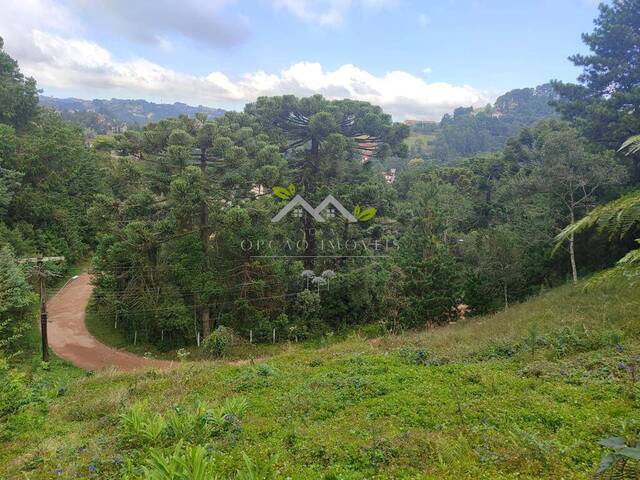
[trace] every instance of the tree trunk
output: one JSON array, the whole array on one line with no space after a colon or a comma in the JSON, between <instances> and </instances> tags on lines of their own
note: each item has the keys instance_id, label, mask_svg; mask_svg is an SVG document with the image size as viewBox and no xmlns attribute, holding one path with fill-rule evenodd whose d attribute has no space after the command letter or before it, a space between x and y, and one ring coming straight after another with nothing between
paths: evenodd
<instances>
[{"instance_id":1,"label":"tree trunk","mask_svg":"<svg viewBox=\"0 0 640 480\"><path fill-rule=\"evenodd\" d=\"M640 184L640 155L636 154L633 159L633 180L635 185L636 185Z\"/></svg>"},{"instance_id":2,"label":"tree trunk","mask_svg":"<svg viewBox=\"0 0 640 480\"><path fill-rule=\"evenodd\" d=\"M577 269L576 265L575 252L575 238L573 232L569 238L569 249L571 266L573 283L576 284L578 280ZM573 209L571 209L571 224L575 223L575 217Z\"/></svg>"},{"instance_id":3,"label":"tree trunk","mask_svg":"<svg viewBox=\"0 0 640 480\"><path fill-rule=\"evenodd\" d=\"M316 249L316 243L314 219L307 214L303 212L303 229L305 244L303 264L306 270L313 270L315 265ZM310 179L305 176L305 194L313 194L315 191L315 179L317 175L319 165L319 143L317 139L312 138L311 143L310 157L311 163L311 172Z\"/></svg>"},{"instance_id":4,"label":"tree trunk","mask_svg":"<svg viewBox=\"0 0 640 480\"><path fill-rule=\"evenodd\" d=\"M504 295L505 311L508 310L509 305L508 300L508 291L506 281L503 286L504 290Z\"/></svg>"},{"instance_id":5,"label":"tree trunk","mask_svg":"<svg viewBox=\"0 0 640 480\"><path fill-rule=\"evenodd\" d=\"M203 338L207 338L210 334L210 315L209 306L207 305L203 305L202 316L202 322Z\"/></svg>"},{"instance_id":6,"label":"tree trunk","mask_svg":"<svg viewBox=\"0 0 640 480\"><path fill-rule=\"evenodd\" d=\"M208 227L209 215L205 192L203 190L203 197L200 206L200 231L202 250L205 264L205 268L207 268L209 263L209 250L208 246L209 242L209 229ZM210 333L210 314L208 302L208 299L204 298L203 297L201 306L202 310L201 316L202 326L203 338L207 338ZM206 149L201 149L200 160L200 167L204 177L206 174Z\"/></svg>"},{"instance_id":7,"label":"tree trunk","mask_svg":"<svg viewBox=\"0 0 640 480\"><path fill-rule=\"evenodd\" d=\"M569 239L569 248L571 265L572 271L572 275L573 283L576 284L578 280L576 262L575 257L574 238L574 234L572 233Z\"/></svg>"}]
</instances>

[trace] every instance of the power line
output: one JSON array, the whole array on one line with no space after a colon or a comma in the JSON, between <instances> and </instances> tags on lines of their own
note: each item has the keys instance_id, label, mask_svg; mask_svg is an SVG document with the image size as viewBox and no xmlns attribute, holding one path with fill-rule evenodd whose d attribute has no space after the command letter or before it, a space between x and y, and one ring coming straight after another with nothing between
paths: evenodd
<instances>
[{"instance_id":1,"label":"power line","mask_svg":"<svg viewBox=\"0 0 640 480\"><path fill-rule=\"evenodd\" d=\"M219 302L215 302L203 304L199 303L193 304L189 304L183 305L188 308L203 307L211 307L225 305L235 303L239 301L243 301L252 302L268 300L287 298L300 295L300 291L295 293L290 293L272 296L258 297L251 298L247 297L243 297L233 300L224 300ZM175 307L156 307L158 308L128 310L120 313L127 315L132 315L142 313L155 313L163 311L173 310ZM106 316L111 315L98 312L96 312L98 316Z\"/></svg>"}]
</instances>

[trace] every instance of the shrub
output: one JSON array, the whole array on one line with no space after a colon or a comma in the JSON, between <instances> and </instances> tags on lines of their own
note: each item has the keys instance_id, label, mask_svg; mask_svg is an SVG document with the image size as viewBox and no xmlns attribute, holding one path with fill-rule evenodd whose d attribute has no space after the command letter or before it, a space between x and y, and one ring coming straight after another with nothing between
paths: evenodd
<instances>
[{"instance_id":1,"label":"shrub","mask_svg":"<svg viewBox=\"0 0 640 480\"><path fill-rule=\"evenodd\" d=\"M171 452L165 453L160 450L151 450L148 461L148 466L144 467L144 478L152 480L207 480L217 478L216 471L214 463L203 446L185 446L179 442Z\"/></svg>"},{"instance_id":2,"label":"shrub","mask_svg":"<svg viewBox=\"0 0 640 480\"><path fill-rule=\"evenodd\" d=\"M575 353L593 351L603 347L619 344L622 338L622 332L610 330L597 330L591 331L583 327L564 327L543 337L540 342L552 349L555 355L559 357Z\"/></svg>"},{"instance_id":3,"label":"shrub","mask_svg":"<svg viewBox=\"0 0 640 480\"><path fill-rule=\"evenodd\" d=\"M126 442L133 445L158 444L160 440L166 425L164 418L158 414L151 412L143 405L136 405L128 411L121 415L121 424L123 436Z\"/></svg>"},{"instance_id":4,"label":"shrub","mask_svg":"<svg viewBox=\"0 0 640 480\"><path fill-rule=\"evenodd\" d=\"M506 340L495 340L489 345L477 354L475 356L480 360L487 360L494 359L509 358L517 354L522 348L519 342L510 342Z\"/></svg>"},{"instance_id":5,"label":"shrub","mask_svg":"<svg viewBox=\"0 0 640 480\"><path fill-rule=\"evenodd\" d=\"M220 326L206 338L203 343L203 350L213 357L218 358L224 357L234 342L235 335L232 329L224 326Z\"/></svg>"},{"instance_id":6,"label":"shrub","mask_svg":"<svg viewBox=\"0 0 640 480\"><path fill-rule=\"evenodd\" d=\"M387 325L385 321L380 321L364 325L360 328L360 332L364 337L369 339L374 338L385 336L388 332Z\"/></svg>"},{"instance_id":7,"label":"shrub","mask_svg":"<svg viewBox=\"0 0 640 480\"><path fill-rule=\"evenodd\" d=\"M231 397L226 399L222 405L216 408L211 408L201 402L196 402L189 408L178 406L164 415L151 412L145 404L136 405L120 416L122 437L127 444L138 447L147 445L152 446L171 445L183 442L195 444L208 442L211 438L219 436L227 432L233 432L240 429L240 419L249 407L247 401L242 398Z\"/></svg>"},{"instance_id":8,"label":"shrub","mask_svg":"<svg viewBox=\"0 0 640 480\"><path fill-rule=\"evenodd\" d=\"M31 394L24 380L24 375L16 370L9 367L4 359L0 359L0 420L4 417L18 411L21 407L29 402Z\"/></svg>"}]
</instances>

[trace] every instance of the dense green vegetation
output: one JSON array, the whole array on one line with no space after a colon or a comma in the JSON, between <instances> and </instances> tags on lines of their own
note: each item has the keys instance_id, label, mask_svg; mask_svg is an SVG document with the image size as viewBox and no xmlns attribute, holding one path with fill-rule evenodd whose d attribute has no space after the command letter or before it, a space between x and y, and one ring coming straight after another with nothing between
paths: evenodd
<instances>
[{"instance_id":1,"label":"dense green vegetation","mask_svg":"<svg viewBox=\"0 0 640 480\"><path fill-rule=\"evenodd\" d=\"M137 374L101 373L70 377L56 364L29 383L23 379L16 385L32 396L8 422L0 459L2 477L42 479L67 478L199 478L161 475L161 464L180 470L177 459L187 456L186 462L206 464L220 478L384 478L589 479L604 452L596 442L606 436L633 436L637 431L638 385L632 372L640 352L636 313L640 303L637 289L621 279L586 290L568 285L497 314L414 334L388 335L370 340L358 335L342 340L327 338L324 348L284 344L279 354L255 364L187 363L172 371ZM273 473L246 477L245 454L253 468Z\"/></svg>"},{"instance_id":2,"label":"dense green vegetation","mask_svg":"<svg viewBox=\"0 0 640 480\"><path fill-rule=\"evenodd\" d=\"M57 98L45 96L39 96L39 102L41 106L51 108L61 113L64 119L80 125L89 137L96 135L113 134L125 128L131 128L136 129L149 123L182 115L193 115L197 113L205 113L212 118L222 115L225 110L201 106L195 107L182 103L166 104L159 104L142 100L113 99L109 100L96 99L91 101L72 98Z\"/></svg>"},{"instance_id":3,"label":"dense green vegetation","mask_svg":"<svg viewBox=\"0 0 640 480\"><path fill-rule=\"evenodd\" d=\"M241 112L228 112L213 120L205 114L167 119L111 137L102 136L85 145L81 131L46 109L20 107L38 99L34 81L21 76L17 64L3 52L4 90L17 98L4 106L6 120L0 127L2 142L0 195L2 244L18 258L42 253L65 256L71 264L93 251L96 289L92 305L93 321L118 326L121 338L153 344L160 352L201 343L220 325L257 342L317 338L329 332L343 332L369 323L393 332L456 319L461 308L474 314L491 312L553 286L609 266L635 246L634 222L616 242L592 229L587 236L570 234L551 255L557 233L605 201L615 198L632 186L628 159L638 154L623 155L584 136L586 119L575 124L554 118L527 125L553 114L548 102L554 95L549 85L509 92L484 111L459 109L440 123L433 145L436 150L447 138L489 137L475 146L450 145L456 162L441 164L408 159L416 147L407 145L408 126L395 123L377 106L349 100L330 101L318 96L299 99L292 96L261 98ZM362 221L346 223L343 214L329 208L326 222L317 222L305 211L276 223L269 220L298 193L314 208L330 193ZM617 18L605 9L599 22L634 22L622 7ZM392 184L381 174L389 164L406 164ZM433 135L433 124L418 124L423 135ZM562 106L568 102L557 85Z\"/></svg>"},{"instance_id":4,"label":"dense green vegetation","mask_svg":"<svg viewBox=\"0 0 640 480\"><path fill-rule=\"evenodd\" d=\"M446 114L437 125L421 123L411 128L415 135L411 143L411 158L420 158L442 164L455 163L461 159L483 152L492 152L501 150L509 138L519 133L522 128L533 126L537 121L555 116L555 112L550 103L556 98L550 83L536 87L512 90L497 98L494 104L478 109L461 107L454 110L453 114Z\"/></svg>"},{"instance_id":5,"label":"dense green vegetation","mask_svg":"<svg viewBox=\"0 0 640 480\"><path fill-rule=\"evenodd\" d=\"M0 466L7 478L150 478L154 479L257 478L589 478L602 453L596 442L606 436L625 437L604 443L616 451L605 471L613 472L634 455L637 434L639 332L637 327L640 217L638 193L640 84L636 73L640 2L616 0L602 7L595 32L583 38L594 54L572 57L575 64L586 68L577 86L559 83L509 92L485 109L460 108L437 124L397 124L380 107L359 101L290 96L260 98L243 109L212 118L205 112L168 118L113 136L86 137L81 128L38 104L36 83L0 48ZM29 257L39 254L64 256L67 263L46 269L59 275L89 256L95 285L88 325L100 338L119 347L180 360L179 368L135 374L83 373L55 358L49 365L31 360L37 334ZM384 173L391 166L399 168L392 182ZM299 206L285 215L290 200Z\"/></svg>"}]
</instances>

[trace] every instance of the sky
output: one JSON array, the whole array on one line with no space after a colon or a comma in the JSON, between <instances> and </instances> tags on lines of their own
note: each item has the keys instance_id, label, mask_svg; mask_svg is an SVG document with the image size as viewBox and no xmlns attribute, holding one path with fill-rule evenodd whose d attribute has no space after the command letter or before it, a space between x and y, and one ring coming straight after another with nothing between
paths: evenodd
<instances>
[{"instance_id":1,"label":"sky","mask_svg":"<svg viewBox=\"0 0 640 480\"><path fill-rule=\"evenodd\" d=\"M303 96L320 93L329 98L350 98L379 104L397 120L414 119L437 120L458 106L483 106L510 89L536 86L552 79L574 81L580 72L566 57L586 50L579 35L591 31L598 12L596 0L154 0L0 0L0 35L5 39L5 50L18 60L24 73L34 77L45 95L85 98L137 98L166 103L180 102L239 110L259 96L289 94Z\"/></svg>"}]
</instances>

